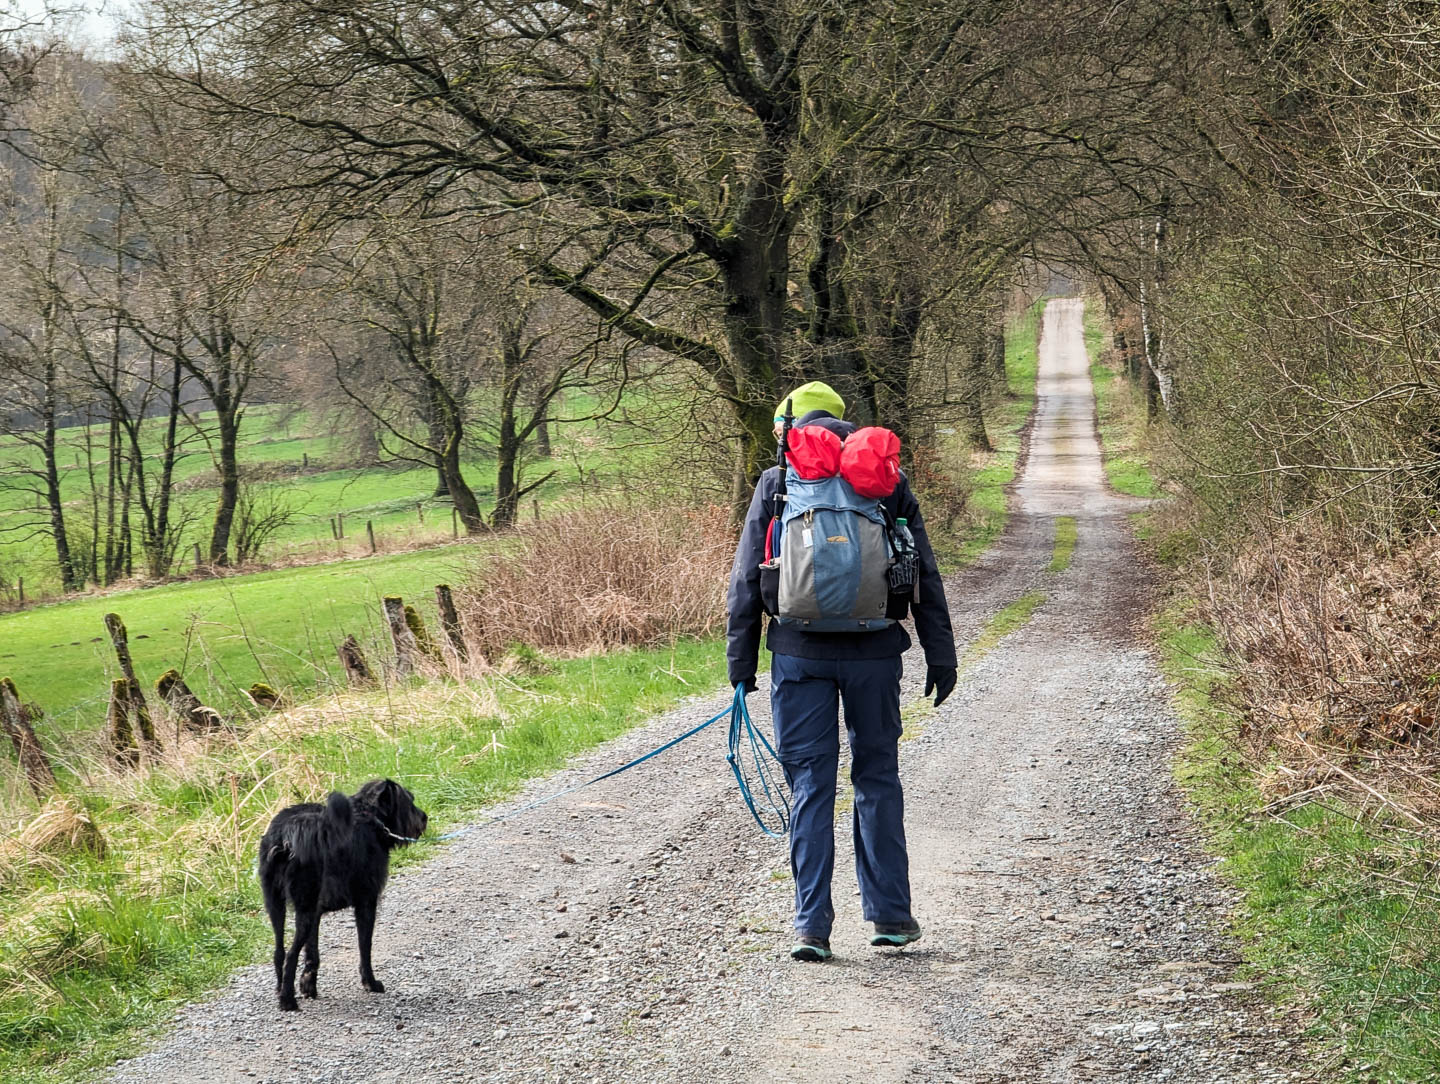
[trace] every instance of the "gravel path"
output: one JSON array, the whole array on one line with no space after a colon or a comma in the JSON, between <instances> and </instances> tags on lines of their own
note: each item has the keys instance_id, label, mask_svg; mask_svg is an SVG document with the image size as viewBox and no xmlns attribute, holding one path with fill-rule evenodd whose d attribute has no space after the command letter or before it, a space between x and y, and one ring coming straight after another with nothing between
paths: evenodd
<instances>
[{"instance_id":1,"label":"gravel path","mask_svg":"<svg viewBox=\"0 0 1440 1084\"><path fill-rule=\"evenodd\" d=\"M1219 929L1229 902L1183 813L1168 767L1179 733L1152 656L1131 629L1146 603L1146 583L1126 526L1127 503L1104 490L1077 301L1056 300L1045 311L1039 409L1011 528L983 560L950 583L961 650L995 611L1030 588L1047 593L1032 621L969 669L952 699L937 712L920 711L903 751L914 896L926 938L905 952L870 950L851 881L847 830L837 868L836 960L824 966L792 964L786 956L791 885L783 846L760 836L733 790L717 728L628 774L458 840L391 886L377 928L376 969L389 992L366 996L356 983L353 927L345 916L326 919L320 997L297 1016L276 1012L268 964L243 971L214 1000L188 1008L158 1048L111 1071L117 1082L561 1081L1054 1082L1087 1081L1263 1082L1310 1079L1292 1026L1232 976L1238 957ZM516 805L637 755L716 711L719 695L681 707L527 789ZM1078 517L1078 546L1068 571L1048 573L1056 514ZM919 653L910 658L905 700L918 706Z\"/></svg>"}]
</instances>

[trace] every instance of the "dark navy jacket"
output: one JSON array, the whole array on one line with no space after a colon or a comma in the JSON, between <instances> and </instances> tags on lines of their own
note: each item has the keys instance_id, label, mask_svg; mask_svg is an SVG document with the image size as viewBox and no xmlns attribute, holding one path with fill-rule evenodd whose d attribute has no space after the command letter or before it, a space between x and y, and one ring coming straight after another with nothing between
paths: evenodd
<instances>
[{"instance_id":1,"label":"dark navy jacket","mask_svg":"<svg viewBox=\"0 0 1440 1084\"><path fill-rule=\"evenodd\" d=\"M727 658L730 680L732 684L755 677L763 615L759 567L764 559L764 542L780 477L778 466L764 471L755 489L735 557L728 594ZM904 517L916 543L920 560L919 600L910 608L928 666L949 667L957 666L953 632L943 586L916 499L904 475L892 496L882 500L893 519ZM872 659L898 656L911 646L911 639L899 621L879 631L830 633L810 632L770 621L766 645L774 653L813 659ZM844 437L855 429L853 424L837 420L820 410L800 418L796 425L820 424ZM890 611L891 617L904 617L904 607Z\"/></svg>"}]
</instances>

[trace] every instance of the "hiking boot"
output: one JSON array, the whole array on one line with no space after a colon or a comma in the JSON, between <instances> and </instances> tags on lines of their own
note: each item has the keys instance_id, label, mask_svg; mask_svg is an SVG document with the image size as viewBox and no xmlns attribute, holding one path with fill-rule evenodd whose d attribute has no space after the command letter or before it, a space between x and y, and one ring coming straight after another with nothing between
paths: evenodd
<instances>
[{"instance_id":1,"label":"hiking boot","mask_svg":"<svg viewBox=\"0 0 1440 1084\"><path fill-rule=\"evenodd\" d=\"M790 951L791 958L796 961L805 962L823 962L829 960L833 955L827 939L820 938L807 935L798 935L795 940Z\"/></svg>"},{"instance_id":2,"label":"hiking boot","mask_svg":"<svg viewBox=\"0 0 1440 1084\"><path fill-rule=\"evenodd\" d=\"M899 948L919 940L923 934L917 921L912 920L904 923L874 923L874 931L870 944L876 947L890 947Z\"/></svg>"}]
</instances>

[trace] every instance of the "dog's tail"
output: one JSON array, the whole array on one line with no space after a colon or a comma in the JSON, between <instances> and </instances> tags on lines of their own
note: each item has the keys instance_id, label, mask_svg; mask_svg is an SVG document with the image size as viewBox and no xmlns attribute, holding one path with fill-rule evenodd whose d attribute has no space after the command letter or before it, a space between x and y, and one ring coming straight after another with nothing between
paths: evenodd
<instances>
[{"instance_id":1,"label":"dog's tail","mask_svg":"<svg viewBox=\"0 0 1440 1084\"><path fill-rule=\"evenodd\" d=\"M328 827L340 831L349 831L353 825L353 810L351 800L341 792L331 792L327 798L323 815L324 820Z\"/></svg>"}]
</instances>

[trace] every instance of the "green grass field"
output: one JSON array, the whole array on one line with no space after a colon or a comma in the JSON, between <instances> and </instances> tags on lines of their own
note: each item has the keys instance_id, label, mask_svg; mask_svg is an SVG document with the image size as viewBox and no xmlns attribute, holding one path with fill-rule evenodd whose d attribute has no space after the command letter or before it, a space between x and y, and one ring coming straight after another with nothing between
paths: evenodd
<instances>
[{"instance_id":1,"label":"green grass field","mask_svg":"<svg viewBox=\"0 0 1440 1084\"><path fill-rule=\"evenodd\" d=\"M255 407L247 411L242 426L240 460L255 475L254 485L270 492L294 513L293 521L276 533L262 555L264 560L318 559L370 553L365 523L372 523L381 552L452 538L454 528L449 500L434 500L435 471L400 463L362 469L351 466L355 454L330 430L328 420L276 407ZM15 472L37 466L39 453L9 437L0 439L0 598L13 597L17 580L24 578L28 599L59 593L53 543L42 527L30 481ZM616 485L625 475L657 460L663 453L652 446L630 446L621 428L598 421L553 427L553 458L528 464L526 478L537 478L552 471L555 475L527 498L522 514L529 514L531 499L546 507L573 494L583 472L602 469L602 484ZM188 519L176 571L190 571L192 542L206 550L216 494L213 465L202 440L192 433L175 473L177 507ZM103 429L70 428L60 432L62 492L66 502L68 527L80 547L92 536L92 507L86 443L94 444L94 468L103 484L106 465ZM493 503L496 477L494 459L475 454L466 464L466 477L486 512ZM337 518L346 538L334 540L331 519ZM577 401L574 412L582 413L585 403ZM159 425L150 426L157 441Z\"/></svg>"},{"instance_id":2,"label":"green grass field","mask_svg":"<svg viewBox=\"0 0 1440 1084\"><path fill-rule=\"evenodd\" d=\"M335 645L352 633L377 660L389 641L379 606L382 595L399 595L417 604L430 622L435 622L434 585L443 582L461 583L479 554L495 549L493 543L463 543L415 552L168 585L37 607L0 616L0 676L11 676L25 699L38 703L48 715L46 726L69 730L98 727L104 721L109 678L117 672L114 654L103 626L103 615L114 610L126 621L137 672L147 686L171 666L180 669L200 699L222 711L240 711L245 701L240 691L257 680L302 696L341 678Z\"/></svg>"},{"instance_id":3,"label":"green grass field","mask_svg":"<svg viewBox=\"0 0 1440 1084\"><path fill-rule=\"evenodd\" d=\"M273 483L297 512L297 520L278 534L264 556L280 562L316 562L265 572L81 596L0 615L0 675L13 677L23 697L44 708L51 728L68 731L97 726L104 720L108 682L116 664L101 621L112 610L126 620L139 675L147 684L171 667L179 668L202 701L228 713L248 705L240 691L258 680L304 697L339 676L335 645L352 633L373 653L387 649L378 600L391 593L416 602L433 622L435 583L463 583L478 558L504 544L492 538L453 544L449 502L432 500L432 470L325 469ZM555 457L530 469L557 473L534 497L550 512L593 494L617 491L636 472L643 473L665 453L660 446L629 443L634 435L616 426L576 423L555 429ZM306 454L314 467L344 454L340 442L319 421L289 410L256 408L245 419L244 461L276 471L299 465ZM22 540L0 529L0 582L12 584L23 574L30 597L54 577L49 538ZM187 457L177 477L182 499L208 512L214 497L207 455ZM493 462L479 460L469 464L469 476L483 504L493 495ZM0 477L0 528L14 523L20 494ZM74 456L86 438L85 430L66 430L66 446ZM204 544L209 524L201 514L187 536ZM0 444L0 465L21 455L13 441ZM79 469L66 480L68 495L89 484ZM364 525L372 522L381 552L371 556ZM342 518L346 539L332 539L330 517Z\"/></svg>"}]
</instances>

